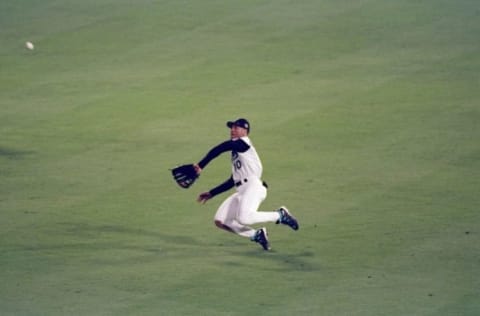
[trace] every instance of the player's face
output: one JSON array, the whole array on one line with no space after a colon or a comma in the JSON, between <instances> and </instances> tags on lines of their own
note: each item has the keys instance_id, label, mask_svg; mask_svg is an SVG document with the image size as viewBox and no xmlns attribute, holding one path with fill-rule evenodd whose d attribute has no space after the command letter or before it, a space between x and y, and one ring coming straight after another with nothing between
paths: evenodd
<instances>
[{"instance_id":1,"label":"player's face","mask_svg":"<svg viewBox=\"0 0 480 316\"><path fill-rule=\"evenodd\" d=\"M242 137L247 136L248 132L247 129L245 129L241 127L234 125L233 125L230 130L230 135L232 139L236 139Z\"/></svg>"}]
</instances>

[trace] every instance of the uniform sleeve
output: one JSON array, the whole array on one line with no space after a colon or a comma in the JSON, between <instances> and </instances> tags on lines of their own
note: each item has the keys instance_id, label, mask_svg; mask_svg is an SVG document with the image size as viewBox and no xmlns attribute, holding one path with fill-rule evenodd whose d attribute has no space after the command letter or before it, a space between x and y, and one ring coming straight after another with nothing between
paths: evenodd
<instances>
[{"instance_id":1,"label":"uniform sleeve","mask_svg":"<svg viewBox=\"0 0 480 316\"><path fill-rule=\"evenodd\" d=\"M216 187L209 191L212 197L213 197L224 192L229 190L234 187L234 182L233 177L230 177L228 180Z\"/></svg>"},{"instance_id":2,"label":"uniform sleeve","mask_svg":"<svg viewBox=\"0 0 480 316\"><path fill-rule=\"evenodd\" d=\"M232 151L243 152L247 151L250 147L246 142L241 139L235 140L229 140L222 143L216 146L210 150L207 154L198 164L200 168L204 169L208 163L217 157L221 154L228 151Z\"/></svg>"}]
</instances>

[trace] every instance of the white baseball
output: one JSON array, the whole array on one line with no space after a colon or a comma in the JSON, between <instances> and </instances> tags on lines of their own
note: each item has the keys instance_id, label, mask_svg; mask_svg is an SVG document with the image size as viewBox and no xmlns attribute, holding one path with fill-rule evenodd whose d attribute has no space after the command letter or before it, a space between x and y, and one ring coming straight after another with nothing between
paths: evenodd
<instances>
[{"instance_id":1,"label":"white baseball","mask_svg":"<svg viewBox=\"0 0 480 316\"><path fill-rule=\"evenodd\" d=\"M25 43L25 47L30 50L33 50L34 48L34 46L32 42L28 41Z\"/></svg>"}]
</instances>

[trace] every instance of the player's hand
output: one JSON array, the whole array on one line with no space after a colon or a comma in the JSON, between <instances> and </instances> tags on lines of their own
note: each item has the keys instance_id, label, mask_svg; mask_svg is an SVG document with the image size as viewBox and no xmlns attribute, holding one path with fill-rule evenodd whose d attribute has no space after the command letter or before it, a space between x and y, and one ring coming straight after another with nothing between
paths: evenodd
<instances>
[{"instance_id":1,"label":"player's hand","mask_svg":"<svg viewBox=\"0 0 480 316\"><path fill-rule=\"evenodd\" d=\"M210 192L206 192L202 193L198 196L197 201L200 203L205 204L208 200L212 198L212 196Z\"/></svg>"},{"instance_id":2,"label":"player's hand","mask_svg":"<svg viewBox=\"0 0 480 316\"><path fill-rule=\"evenodd\" d=\"M200 176L201 171L202 173L202 168L197 164L195 164L193 165L195 170L198 176L199 174Z\"/></svg>"}]
</instances>

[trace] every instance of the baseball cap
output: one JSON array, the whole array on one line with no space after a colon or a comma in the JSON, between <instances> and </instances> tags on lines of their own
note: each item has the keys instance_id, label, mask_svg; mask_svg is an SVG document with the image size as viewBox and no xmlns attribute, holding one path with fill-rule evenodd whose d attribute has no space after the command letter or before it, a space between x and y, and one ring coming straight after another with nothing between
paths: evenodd
<instances>
[{"instance_id":1,"label":"baseball cap","mask_svg":"<svg viewBox=\"0 0 480 316\"><path fill-rule=\"evenodd\" d=\"M240 118L234 121L229 121L226 123L227 127L231 128L232 126L236 126L241 127L245 129L249 132L250 130L250 124L247 119L243 118Z\"/></svg>"}]
</instances>

